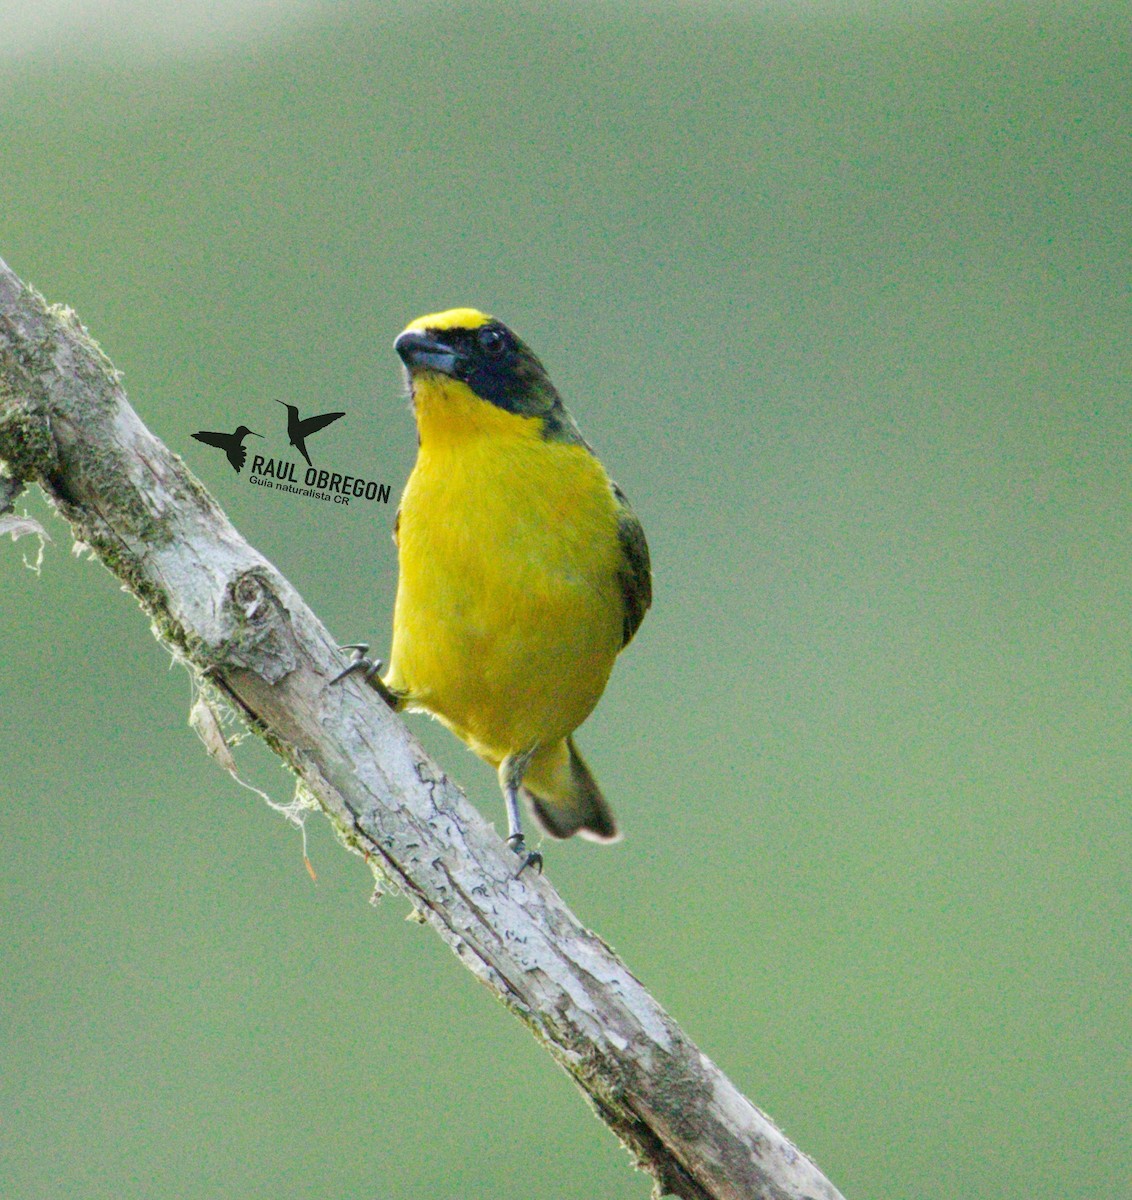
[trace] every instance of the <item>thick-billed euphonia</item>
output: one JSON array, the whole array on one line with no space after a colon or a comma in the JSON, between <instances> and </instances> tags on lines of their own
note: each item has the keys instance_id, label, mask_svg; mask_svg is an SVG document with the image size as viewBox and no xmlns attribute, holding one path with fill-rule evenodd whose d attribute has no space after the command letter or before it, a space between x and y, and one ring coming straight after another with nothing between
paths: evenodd
<instances>
[{"instance_id":1,"label":"thick-billed euphonia","mask_svg":"<svg viewBox=\"0 0 1132 1200\"><path fill-rule=\"evenodd\" d=\"M582 435L537 357L507 325L473 308L456 308L412 321L394 342L407 373L419 440L417 460L404 489L395 526L399 571L389 668L379 680L373 668L367 676L396 707L431 713L497 770L508 811L508 843L531 864L542 860L525 849L518 802L523 794L543 830L560 839L576 834L604 842L618 837L614 818L571 735L597 705L619 651L632 639L651 602L650 559L642 525Z\"/></svg>"}]
</instances>

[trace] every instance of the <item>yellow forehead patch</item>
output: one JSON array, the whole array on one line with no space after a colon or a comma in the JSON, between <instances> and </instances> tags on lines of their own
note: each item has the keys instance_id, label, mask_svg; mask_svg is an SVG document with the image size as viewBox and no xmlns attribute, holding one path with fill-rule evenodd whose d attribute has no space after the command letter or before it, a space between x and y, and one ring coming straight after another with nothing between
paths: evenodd
<instances>
[{"instance_id":1,"label":"yellow forehead patch","mask_svg":"<svg viewBox=\"0 0 1132 1200\"><path fill-rule=\"evenodd\" d=\"M411 322L403 332L433 330L464 329L476 329L490 322L492 318L487 314L473 308L461 307L419 317Z\"/></svg>"}]
</instances>

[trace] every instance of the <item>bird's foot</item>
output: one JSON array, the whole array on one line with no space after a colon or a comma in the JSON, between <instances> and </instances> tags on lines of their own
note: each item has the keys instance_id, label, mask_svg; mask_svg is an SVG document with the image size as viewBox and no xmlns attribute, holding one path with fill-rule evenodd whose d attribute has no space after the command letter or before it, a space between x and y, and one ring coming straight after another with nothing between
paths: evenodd
<instances>
[{"instance_id":1,"label":"bird's foot","mask_svg":"<svg viewBox=\"0 0 1132 1200\"><path fill-rule=\"evenodd\" d=\"M380 660L373 660L368 657L369 644L359 643L340 646L340 650L353 652L352 661L329 682L332 687L351 674L361 674L363 681L373 688L394 711L400 710L400 702L397 697L379 677L383 664Z\"/></svg>"},{"instance_id":2,"label":"bird's foot","mask_svg":"<svg viewBox=\"0 0 1132 1200\"><path fill-rule=\"evenodd\" d=\"M535 869L541 875L543 871L543 855L537 851L528 851L522 832L509 836L506 840L509 847L524 860L515 873L515 878L519 878L528 867Z\"/></svg>"}]
</instances>

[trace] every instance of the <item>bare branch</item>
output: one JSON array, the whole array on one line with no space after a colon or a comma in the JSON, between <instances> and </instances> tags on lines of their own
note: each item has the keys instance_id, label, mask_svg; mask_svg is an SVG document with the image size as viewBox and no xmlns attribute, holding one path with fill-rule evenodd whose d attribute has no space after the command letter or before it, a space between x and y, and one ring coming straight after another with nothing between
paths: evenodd
<instances>
[{"instance_id":1,"label":"bare branch","mask_svg":"<svg viewBox=\"0 0 1132 1200\"><path fill-rule=\"evenodd\" d=\"M9 506L21 483L35 481L70 522L74 531L136 595L161 638L228 699L302 779L345 842L399 888L466 966L530 1028L664 1192L692 1200L754 1198L769 1200L838 1200L839 1192L686 1037L604 942L577 922L548 880L528 872L516 880L514 856L373 692L355 681L327 687L343 663L332 638L287 580L242 539L185 464L150 433L128 403L117 373L69 310L50 307L0 261L0 461L9 478L0 480L0 507Z\"/></svg>"}]
</instances>

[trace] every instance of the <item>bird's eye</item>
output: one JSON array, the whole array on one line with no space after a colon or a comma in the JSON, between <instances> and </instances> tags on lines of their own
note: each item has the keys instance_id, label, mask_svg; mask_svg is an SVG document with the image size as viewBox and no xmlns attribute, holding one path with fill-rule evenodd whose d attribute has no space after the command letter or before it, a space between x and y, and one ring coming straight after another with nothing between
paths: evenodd
<instances>
[{"instance_id":1,"label":"bird's eye","mask_svg":"<svg viewBox=\"0 0 1132 1200\"><path fill-rule=\"evenodd\" d=\"M478 338L480 346L488 355L496 357L502 354L506 348L506 337L502 330L496 327L488 326L479 331Z\"/></svg>"}]
</instances>

